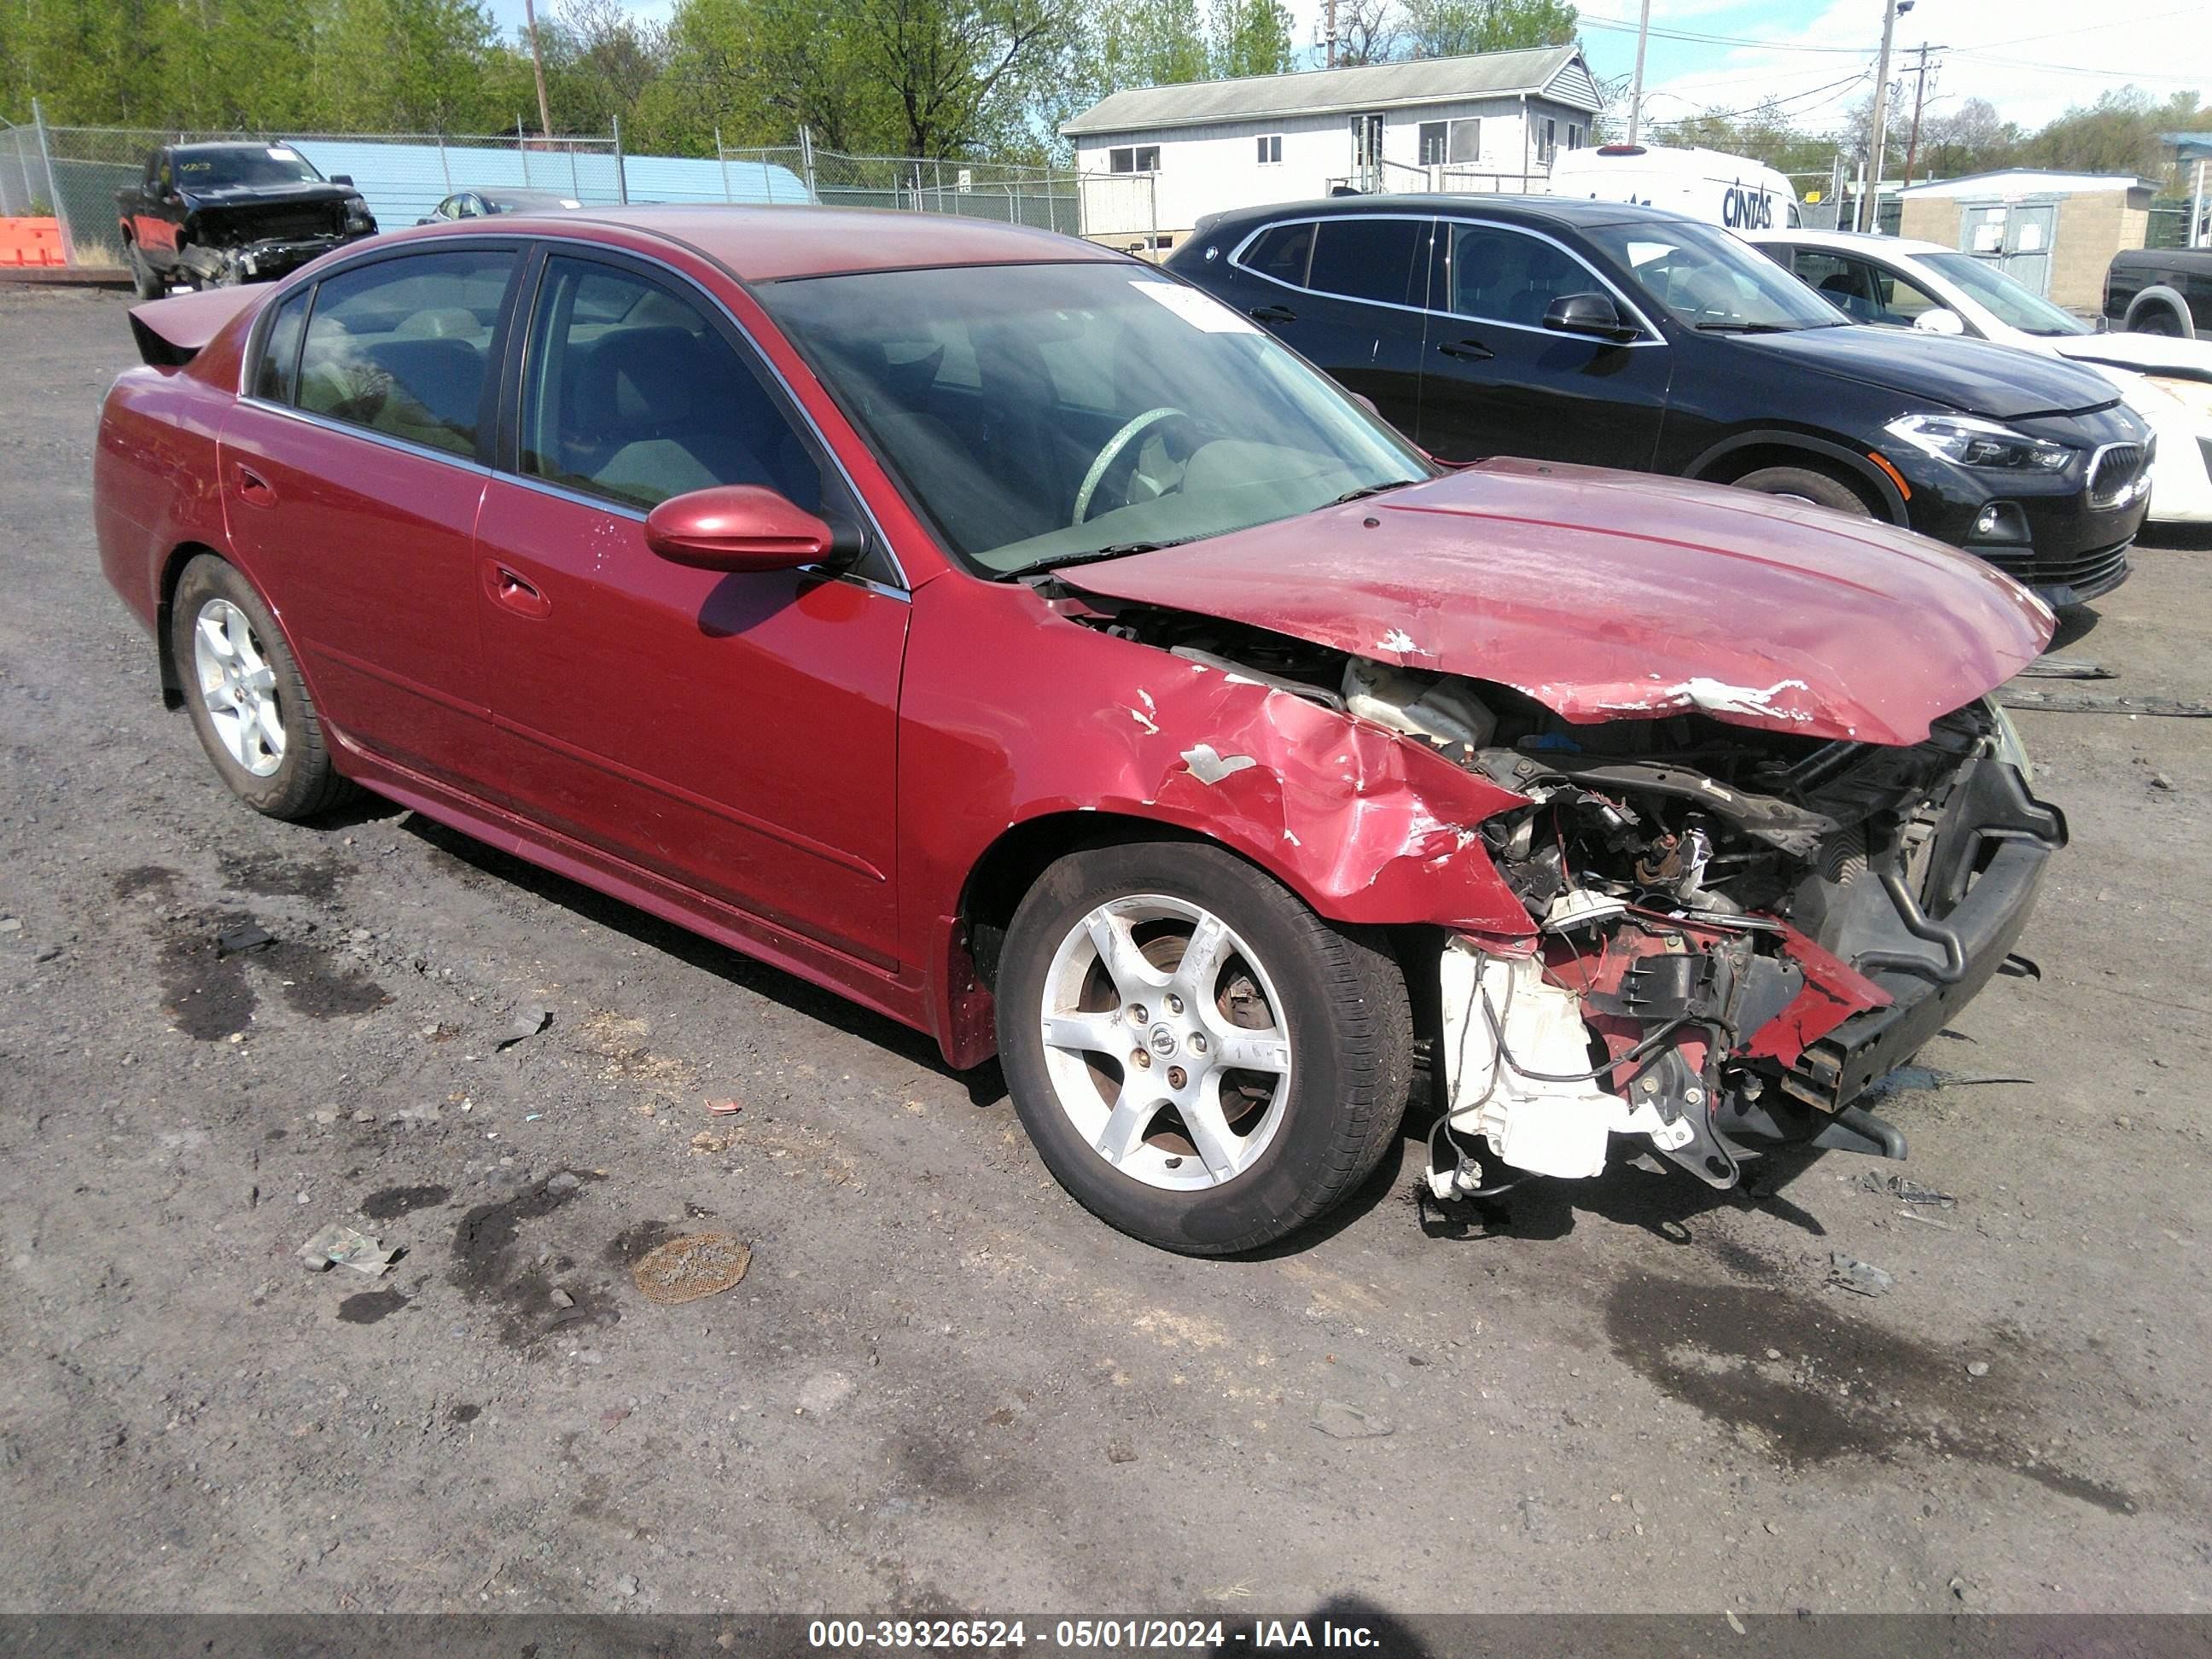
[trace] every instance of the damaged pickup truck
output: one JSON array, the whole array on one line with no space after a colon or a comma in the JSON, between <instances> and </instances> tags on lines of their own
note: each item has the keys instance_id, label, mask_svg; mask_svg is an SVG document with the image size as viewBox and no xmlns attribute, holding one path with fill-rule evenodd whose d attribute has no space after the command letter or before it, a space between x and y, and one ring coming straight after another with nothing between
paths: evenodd
<instances>
[{"instance_id":1,"label":"damaged pickup truck","mask_svg":"<svg viewBox=\"0 0 2212 1659\"><path fill-rule=\"evenodd\" d=\"M2039 599L1984 563L1897 527L1723 487L1531 461L1443 468L1243 317L1150 265L1060 238L979 222L640 208L408 230L258 295L192 295L133 312L146 361L109 394L96 455L94 513L107 576L159 641L161 678L228 787L259 811L308 817L355 782L930 1032L957 1067L1000 1057L1016 1111L1062 1185L1111 1224L1169 1249L1218 1255L1277 1240L1340 1202L1390 1154L1424 1077L1431 1188L1446 1199L1654 1158L1724 1188L1760 1148L1790 1141L1900 1158L1905 1142L1862 1098L2009 963L2063 826L1990 693L2042 650L2053 620Z\"/></svg>"},{"instance_id":2,"label":"damaged pickup truck","mask_svg":"<svg viewBox=\"0 0 2212 1659\"><path fill-rule=\"evenodd\" d=\"M124 251L140 299L157 298L173 285L202 288L274 280L331 249L377 233L377 222L349 177L326 179L290 145L253 143L204 143L164 146L149 154L141 181L116 192Z\"/></svg>"}]
</instances>

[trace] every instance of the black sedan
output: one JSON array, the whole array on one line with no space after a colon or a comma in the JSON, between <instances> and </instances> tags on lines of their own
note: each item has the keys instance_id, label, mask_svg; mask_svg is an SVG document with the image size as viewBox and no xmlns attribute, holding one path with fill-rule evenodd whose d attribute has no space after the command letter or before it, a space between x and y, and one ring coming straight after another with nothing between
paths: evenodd
<instances>
[{"instance_id":1,"label":"black sedan","mask_svg":"<svg viewBox=\"0 0 2212 1659\"><path fill-rule=\"evenodd\" d=\"M2060 606L2081 603L2120 585L2147 506L2152 434L2106 380L2075 365L1984 343L1852 325L1842 313L1724 231L1659 210L1567 198L1355 197L1228 213L1202 223L1166 264L1291 343L1443 460L1511 454L1664 473L1738 485L1898 523L1980 555Z\"/></svg>"}]
</instances>

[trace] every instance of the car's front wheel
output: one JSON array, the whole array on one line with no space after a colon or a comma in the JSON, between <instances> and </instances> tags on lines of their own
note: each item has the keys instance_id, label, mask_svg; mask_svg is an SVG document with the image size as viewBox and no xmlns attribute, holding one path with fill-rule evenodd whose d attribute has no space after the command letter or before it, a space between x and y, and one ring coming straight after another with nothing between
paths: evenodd
<instances>
[{"instance_id":1,"label":"car's front wheel","mask_svg":"<svg viewBox=\"0 0 2212 1659\"><path fill-rule=\"evenodd\" d=\"M1267 1244L1335 1206L1373 1170L1402 1122L1411 1067L1412 1030L1406 984L1397 963L1377 942L1328 924L1266 874L1223 849L1196 843L1139 842L1077 852L1052 865L1022 902L1008 930L996 990L999 1046L1015 1106L1042 1160L1074 1198L1115 1227L1162 1248L1196 1255L1224 1255Z\"/></svg>"},{"instance_id":2,"label":"car's front wheel","mask_svg":"<svg viewBox=\"0 0 2212 1659\"><path fill-rule=\"evenodd\" d=\"M1733 480L1735 487L1824 507L1859 517L1872 517L1872 510L1863 497L1853 487L1826 473L1802 466L1779 466L1759 469Z\"/></svg>"},{"instance_id":3,"label":"car's front wheel","mask_svg":"<svg viewBox=\"0 0 2212 1659\"><path fill-rule=\"evenodd\" d=\"M171 647L195 730L215 767L235 795L258 811L287 820L310 817L346 798L352 787L332 767L319 718L288 643L263 598L238 568L216 555L193 557L180 574L171 604Z\"/></svg>"},{"instance_id":4,"label":"car's front wheel","mask_svg":"<svg viewBox=\"0 0 2212 1659\"><path fill-rule=\"evenodd\" d=\"M142 302L163 297L167 289L135 241L131 240L125 243L127 263L136 298Z\"/></svg>"}]
</instances>

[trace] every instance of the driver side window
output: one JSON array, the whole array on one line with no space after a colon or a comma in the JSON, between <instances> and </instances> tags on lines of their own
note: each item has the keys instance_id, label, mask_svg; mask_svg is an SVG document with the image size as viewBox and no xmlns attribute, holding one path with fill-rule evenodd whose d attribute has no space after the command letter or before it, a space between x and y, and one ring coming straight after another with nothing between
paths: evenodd
<instances>
[{"instance_id":1,"label":"driver side window","mask_svg":"<svg viewBox=\"0 0 2212 1659\"><path fill-rule=\"evenodd\" d=\"M1601 290L1601 284L1569 254L1541 239L1495 225L1453 224L1439 242L1442 267L1431 291L1443 297L1437 307L1466 317L1539 328L1553 301L1570 295Z\"/></svg>"},{"instance_id":2,"label":"driver side window","mask_svg":"<svg viewBox=\"0 0 2212 1659\"><path fill-rule=\"evenodd\" d=\"M819 463L755 372L694 301L640 273L558 255L548 260L535 302L523 380L520 464L522 473L638 508L649 508L672 496L716 485L753 484L772 488L809 513L822 509L823 483Z\"/></svg>"}]
</instances>

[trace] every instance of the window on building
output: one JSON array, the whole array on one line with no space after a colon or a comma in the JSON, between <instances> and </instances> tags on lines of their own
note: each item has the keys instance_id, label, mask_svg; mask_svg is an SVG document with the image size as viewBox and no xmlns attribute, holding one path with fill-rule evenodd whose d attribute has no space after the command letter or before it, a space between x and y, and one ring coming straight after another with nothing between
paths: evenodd
<instances>
[{"instance_id":1,"label":"window on building","mask_svg":"<svg viewBox=\"0 0 2212 1659\"><path fill-rule=\"evenodd\" d=\"M1454 120L1420 123L1419 129L1419 157L1420 165L1473 164L1480 161L1481 147L1480 117Z\"/></svg>"},{"instance_id":2,"label":"window on building","mask_svg":"<svg viewBox=\"0 0 2212 1659\"><path fill-rule=\"evenodd\" d=\"M1115 173L1152 173L1159 171L1159 147L1155 145L1115 148L1109 151L1109 170Z\"/></svg>"},{"instance_id":3,"label":"window on building","mask_svg":"<svg viewBox=\"0 0 2212 1659\"><path fill-rule=\"evenodd\" d=\"M1279 165L1282 161L1282 135L1263 135L1257 137L1257 163L1262 166Z\"/></svg>"},{"instance_id":4,"label":"window on building","mask_svg":"<svg viewBox=\"0 0 2212 1659\"><path fill-rule=\"evenodd\" d=\"M1554 118L1546 118L1542 123L1538 147L1538 158L1548 162L1555 154L1558 123Z\"/></svg>"},{"instance_id":5,"label":"window on building","mask_svg":"<svg viewBox=\"0 0 2212 1659\"><path fill-rule=\"evenodd\" d=\"M1571 150L1579 149L1583 145L1583 129L1577 125L1571 124L1567 130L1567 148Z\"/></svg>"}]
</instances>

